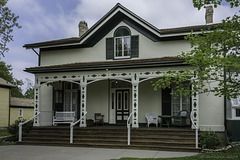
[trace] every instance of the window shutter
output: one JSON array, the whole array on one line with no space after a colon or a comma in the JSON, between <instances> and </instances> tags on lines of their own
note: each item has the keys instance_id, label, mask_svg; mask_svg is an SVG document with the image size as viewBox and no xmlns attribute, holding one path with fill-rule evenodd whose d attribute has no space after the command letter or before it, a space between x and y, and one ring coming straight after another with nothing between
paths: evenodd
<instances>
[{"instance_id":1,"label":"window shutter","mask_svg":"<svg viewBox=\"0 0 240 160\"><path fill-rule=\"evenodd\" d=\"M107 38L106 41L106 59L113 59L114 57L114 38Z\"/></svg>"},{"instance_id":2,"label":"window shutter","mask_svg":"<svg viewBox=\"0 0 240 160\"><path fill-rule=\"evenodd\" d=\"M139 57L139 36L138 35L136 36L131 36L131 57Z\"/></svg>"}]
</instances>

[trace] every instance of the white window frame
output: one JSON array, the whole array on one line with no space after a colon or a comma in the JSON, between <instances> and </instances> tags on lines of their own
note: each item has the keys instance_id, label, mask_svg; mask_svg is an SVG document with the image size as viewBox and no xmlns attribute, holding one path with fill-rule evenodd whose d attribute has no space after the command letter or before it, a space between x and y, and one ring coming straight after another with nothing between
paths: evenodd
<instances>
[{"instance_id":1,"label":"white window frame","mask_svg":"<svg viewBox=\"0 0 240 160\"><path fill-rule=\"evenodd\" d=\"M238 95L237 98L231 98L231 102L230 100L232 108L232 119L235 119L240 120L240 116L235 115L237 114L236 110L239 109L240 109L240 95Z\"/></svg>"},{"instance_id":2,"label":"white window frame","mask_svg":"<svg viewBox=\"0 0 240 160\"><path fill-rule=\"evenodd\" d=\"M119 59L130 58L131 56L131 36L123 36L119 37L114 37L114 57L115 59ZM130 40L130 55L128 56L124 56L124 44L123 42L122 45L122 56L117 56L116 53L117 49L116 51L116 39L118 39L121 38L124 43L124 37L125 38L129 38Z\"/></svg>"},{"instance_id":3,"label":"white window frame","mask_svg":"<svg viewBox=\"0 0 240 160\"><path fill-rule=\"evenodd\" d=\"M171 107L172 113L170 113L174 116L178 116L176 115L174 115L174 95L172 95L171 98ZM179 103L180 107L180 111L179 112L183 110L183 101L182 103L183 99L183 96L185 95L178 95L179 97L177 98L180 98L180 102ZM189 111L187 112L191 111L191 105L190 107L191 103L190 96L189 98ZM174 88L172 88L172 93L174 90Z\"/></svg>"},{"instance_id":4,"label":"white window frame","mask_svg":"<svg viewBox=\"0 0 240 160\"><path fill-rule=\"evenodd\" d=\"M66 93L69 93L70 95L70 107L69 105L70 111L73 111L73 100L72 102L73 97L73 93L75 93L77 96L79 88L79 86L77 83L78 86L78 88L74 89L73 88L73 84L77 84L75 83L67 82L66 82L64 86L64 93L65 91L64 96L64 104L63 102L64 106L63 104L63 110L66 111L66 96L65 98ZM66 87L67 83L71 84L70 85L70 87L68 90ZM75 111L76 113L76 110Z\"/></svg>"},{"instance_id":5,"label":"white window frame","mask_svg":"<svg viewBox=\"0 0 240 160\"><path fill-rule=\"evenodd\" d=\"M19 108L19 118L22 118L23 116L23 109L21 108Z\"/></svg>"}]
</instances>

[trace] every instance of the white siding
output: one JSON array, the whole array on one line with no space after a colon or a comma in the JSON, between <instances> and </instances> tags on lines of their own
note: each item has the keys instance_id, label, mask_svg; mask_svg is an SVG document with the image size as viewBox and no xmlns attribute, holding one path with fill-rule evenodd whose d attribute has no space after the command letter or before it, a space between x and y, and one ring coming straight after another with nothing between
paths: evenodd
<instances>
[{"instance_id":1,"label":"white siding","mask_svg":"<svg viewBox=\"0 0 240 160\"><path fill-rule=\"evenodd\" d=\"M134 35L139 35L139 58L152 58L170 56L174 56L181 53L183 51L189 50L190 46L188 42L184 40L171 41L159 42L154 42L138 32L134 29L127 25L123 22L121 22L101 40L94 46L90 48L86 48L72 49L67 50L47 51L41 52L41 65L48 65L63 64L79 62L88 62L105 61L106 59L106 38L113 37L113 35L116 29L121 26L126 26L131 30L131 34Z\"/></svg>"},{"instance_id":2,"label":"white siding","mask_svg":"<svg viewBox=\"0 0 240 160\"><path fill-rule=\"evenodd\" d=\"M108 122L108 82L107 80L103 80L101 81L95 82L87 86L87 107L86 109L88 113L87 114L87 119L93 119L94 121L94 113L102 113L100 114L104 115L104 123Z\"/></svg>"}]
</instances>

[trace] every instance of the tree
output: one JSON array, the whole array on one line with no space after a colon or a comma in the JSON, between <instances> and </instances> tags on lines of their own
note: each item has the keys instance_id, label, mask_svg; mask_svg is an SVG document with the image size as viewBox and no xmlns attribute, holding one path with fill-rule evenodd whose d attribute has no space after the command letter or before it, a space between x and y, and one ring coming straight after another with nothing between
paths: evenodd
<instances>
[{"instance_id":1,"label":"tree","mask_svg":"<svg viewBox=\"0 0 240 160\"><path fill-rule=\"evenodd\" d=\"M12 69L11 65L6 65L6 63L2 61L0 61L0 77L16 86L16 88L12 88L11 91L11 96L13 97L17 97L22 98L24 97L22 93L22 89L19 87L23 85L23 84L22 80L17 80L17 79L13 77L13 75L11 71L12 71Z\"/></svg>"},{"instance_id":2,"label":"tree","mask_svg":"<svg viewBox=\"0 0 240 160\"><path fill-rule=\"evenodd\" d=\"M204 5L208 5L213 4L215 8L219 5L221 5L223 1L225 1L225 3L230 4L231 7L238 7L240 5L240 1L239 0L193 0L193 4L195 8L201 9Z\"/></svg>"},{"instance_id":3,"label":"tree","mask_svg":"<svg viewBox=\"0 0 240 160\"><path fill-rule=\"evenodd\" d=\"M191 50L186 52L182 52L178 57L185 60L185 64L188 64L192 69L184 69L180 71L170 71L163 73L162 78L157 81L153 84L154 89L161 88L169 88L173 85L175 85L176 89L174 94L186 94L191 95L195 92L202 93L213 93L217 96L225 96L229 99L234 98L239 94L240 88L240 24L240 16L236 15L227 18L214 28L210 28L204 31L200 34L194 34L192 33L186 37L186 40L189 40L191 46ZM219 0L207 0L201 1L193 0L194 6L201 7L206 4L214 4L219 5L223 1ZM239 0L225 0L233 6L239 6Z\"/></svg>"},{"instance_id":4,"label":"tree","mask_svg":"<svg viewBox=\"0 0 240 160\"><path fill-rule=\"evenodd\" d=\"M33 83L31 80L26 78L27 84L27 89L24 95L25 98L33 99L34 98L34 94Z\"/></svg>"},{"instance_id":5,"label":"tree","mask_svg":"<svg viewBox=\"0 0 240 160\"><path fill-rule=\"evenodd\" d=\"M7 43L13 40L13 35L11 34L13 31L13 29L14 27L21 28L17 21L19 17L20 16L16 16L6 5L8 1L9 0L0 0L0 60L2 55L4 58L4 53L8 51Z\"/></svg>"}]
</instances>

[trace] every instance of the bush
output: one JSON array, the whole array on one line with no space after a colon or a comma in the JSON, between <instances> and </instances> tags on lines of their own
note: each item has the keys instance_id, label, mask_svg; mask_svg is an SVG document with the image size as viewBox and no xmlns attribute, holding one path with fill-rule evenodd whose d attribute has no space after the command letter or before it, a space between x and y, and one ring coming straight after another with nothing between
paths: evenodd
<instances>
[{"instance_id":1,"label":"bush","mask_svg":"<svg viewBox=\"0 0 240 160\"><path fill-rule=\"evenodd\" d=\"M19 128L18 126L20 122L22 123L27 120L23 119L20 119L20 118L13 123L13 124L8 127L8 132L12 135L10 139L12 141L16 141L18 140L19 132ZM25 134L29 133L33 126L33 121L29 121L29 122L23 125L22 128L22 136L27 135Z\"/></svg>"},{"instance_id":2,"label":"bush","mask_svg":"<svg viewBox=\"0 0 240 160\"><path fill-rule=\"evenodd\" d=\"M212 131L204 131L206 132L201 132L200 135L200 143L202 148L212 149L216 149L218 145L219 147L220 143L220 139L218 134Z\"/></svg>"}]
</instances>

